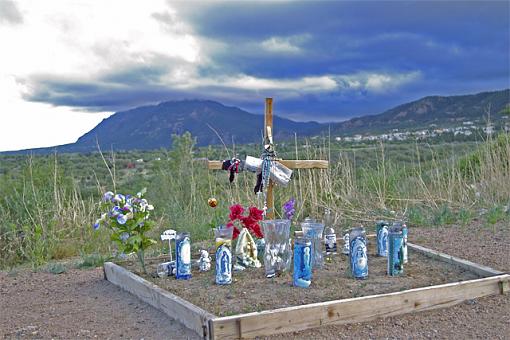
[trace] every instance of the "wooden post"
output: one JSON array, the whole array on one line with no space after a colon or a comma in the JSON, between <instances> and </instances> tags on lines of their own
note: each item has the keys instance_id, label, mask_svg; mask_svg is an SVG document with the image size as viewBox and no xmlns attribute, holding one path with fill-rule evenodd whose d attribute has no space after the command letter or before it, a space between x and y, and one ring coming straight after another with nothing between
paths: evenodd
<instances>
[{"instance_id":1,"label":"wooden post","mask_svg":"<svg viewBox=\"0 0 510 340\"><path fill-rule=\"evenodd\" d=\"M286 160L278 159L277 162L291 169L327 169L329 165L328 160ZM265 101L264 128L264 144L270 143L274 144L273 115L273 98L266 98ZM274 185L273 181L269 180L268 187L263 189L266 190L266 205L267 209L265 219L275 219L274 198L273 189ZM222 168L223 161L207 160L207 166L209 170L221 170Z\"/></svg>"},{"instance_id":2,"label":"wooden post","mask_svg":"<svg viewBox=\"0 0 510 340\"><path fill-rule=\"evenodd\" d=\"M265 98L265 115L264 137L265 143L268 141L273 144L273 98ZM274 204L273 185L273 181L269 179L269 184L266 192L267 194L267 211L266 215L267 219L274 219L275 216L274 211Z\"/></svg>"}]
</instances>

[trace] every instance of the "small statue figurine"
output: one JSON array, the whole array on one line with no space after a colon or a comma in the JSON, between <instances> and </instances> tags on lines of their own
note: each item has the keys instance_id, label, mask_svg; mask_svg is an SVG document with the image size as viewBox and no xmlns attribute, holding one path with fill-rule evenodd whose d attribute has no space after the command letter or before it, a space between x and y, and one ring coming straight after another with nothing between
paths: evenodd
<instances>
[{"instance_id":1,"label":"small statue figurine","mask_svg":"<svg viewBox=\"0 0 510 340\"><path fill-rule=\"evenodd\" d=\"M201 251L200 249L200 259L198 260L199 268L200 271L203 272L209 271L211 267L211 259L208 252L207 251L202 249Z\"/></svg>"},{"instance_id":2,"label":"small statue figurine","mask_svg":"<svg viewBox=\"0 0 510 340\"><path fill-rule=\"evenodd\" d=\"M253 238L247 229L243 228L238 238L235 251L236 255L237 262L236 264L246 268L249 267L253 267L257 268L261 267L261 264L257 257L258 253L257 246Z\"/></svg>"}]
</instances>

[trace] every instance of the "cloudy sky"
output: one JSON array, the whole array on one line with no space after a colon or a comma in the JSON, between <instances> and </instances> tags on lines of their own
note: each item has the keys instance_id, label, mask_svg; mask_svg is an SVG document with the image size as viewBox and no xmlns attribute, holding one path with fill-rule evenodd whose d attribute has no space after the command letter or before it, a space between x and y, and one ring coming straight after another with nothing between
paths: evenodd
<instances>
[{"instance_id":1,"label":"cloudy sky","mask_svg":"<svg viewBox=\"0 0 510 340\"><path fill-rule=\"evenodd\" d=\"M275 97L275 114L298 120L339 121L354 116L381 112L396 105L428 95L464 94L508 88L510 76L510 1L354 1L208 1L62 0L41 1L31 0L0 0L0 119L0 151L53 145L72 142L113 112L159 101L199 98L217 100L228 105L235 105L254 113L262 113L264 96Z\"/></svg>"}]
</instances>

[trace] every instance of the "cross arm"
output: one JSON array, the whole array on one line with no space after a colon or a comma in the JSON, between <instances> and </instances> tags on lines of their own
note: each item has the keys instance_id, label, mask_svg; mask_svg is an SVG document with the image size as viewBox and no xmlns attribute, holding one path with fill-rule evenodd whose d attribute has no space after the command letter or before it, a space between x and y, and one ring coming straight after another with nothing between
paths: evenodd
<instances>
[{"instance_id":1,"label":"cross arm","mask_svg":"<svg viewBox=\"0 0 510 340\"><path fill-rule=\"evenodd\" d=\"M277 160L282 164L291 169L327 169L329 165L329 162L325 160ZM221 170L223 161L213 161L209 160L207 163L208 170Z\"/></svg>"}]
</instances>

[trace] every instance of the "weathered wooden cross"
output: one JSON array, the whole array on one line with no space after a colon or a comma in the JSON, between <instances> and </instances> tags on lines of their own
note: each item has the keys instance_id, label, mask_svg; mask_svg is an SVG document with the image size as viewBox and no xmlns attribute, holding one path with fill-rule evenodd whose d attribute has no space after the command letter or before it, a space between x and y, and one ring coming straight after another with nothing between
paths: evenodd
<instances>
[{"instance_id":1,"label":"weathered wooden cross","mask_svg":"<svg viewBox=\"0 0 510 340\"><path fill-rule=\"evenodd\" d=\"M287 160L277 159L278 162L291 169L327 169L330 162L323 160ZM264 139L272 142L273 128L273 114L272 110L273 102L273 98L266 98L265 103L265 115L264 119L265 123L264 132ZM274 204L273 187L274 183L271 179L267 188L267 212L266 217L269 219L274 219ZM208 161L208 169L213 170L221 170L223 161Z\"/></svg>"}]
</instances>

